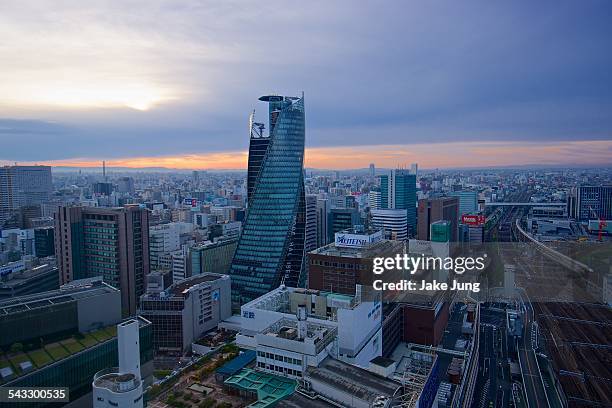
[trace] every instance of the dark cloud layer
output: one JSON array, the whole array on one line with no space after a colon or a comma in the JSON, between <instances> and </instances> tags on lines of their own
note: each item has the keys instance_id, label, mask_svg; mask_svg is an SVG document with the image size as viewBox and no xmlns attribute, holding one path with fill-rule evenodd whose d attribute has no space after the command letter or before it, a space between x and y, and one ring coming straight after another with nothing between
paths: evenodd
<instances>
[{"instance_id":1,"label":"dark cloud layer","mask_svg":"<svg viewBox=\"0 0 612 408\"><path fill-rule=\"evenodd\" d=\"M143 112L126 109L47 109L39 107L3 114L0 94L0 160L45 160L78 157L127 157L243 150L246 146L246 118L261 94L269 92L290 93L306 92L308 145L314 147L463 141L511 141L612 140L612 54L610 50L612 3L606 1L428 2L287 2L254 7L253 3L147 2L126 4L120 0L103 9L79 10L67 5L33 15L30 9L15 2L4 15L13 23L3 30L31 29L37 24L52 34L82 23L91 23L100 30L91 36L119 33L111 46L118 52L107 57L120 60L123 40L127 45L125 59L134 43L139 69L124 74L146 77L172 89L180 89L177 97ZM83 64L69 48L49 56L48 66L61 71L64 66ZM112 65L98 64L101 78L118 78L123 74ZM108 61L92 49L92 60ZM0 71L21 67L14 61Z\"/></svg>"}]
</instances>

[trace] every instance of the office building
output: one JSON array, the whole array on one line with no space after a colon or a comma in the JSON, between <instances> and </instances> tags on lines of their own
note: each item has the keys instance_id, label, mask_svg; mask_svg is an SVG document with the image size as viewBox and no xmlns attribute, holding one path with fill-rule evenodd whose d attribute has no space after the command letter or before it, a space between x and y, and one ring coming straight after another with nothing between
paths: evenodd
<instances>
[{"instance_id":1,"label":"office building","mask_svg":"<svg viewBox=\"0 0 612 408\"><path fill-rule=\"evenodd\" d=\"M463 241L472 243L477 244L484 242L484 237L486 217L481 214L465 214L461 216L461 221L460 226L462 233Z\"/></svg>"},{"instance_id":2,"label":"office building","mask_svg":"<svg viewBox=\"0 0 612 408\"><path fill-rule=\"evenodd\" d=\"M172 278L172 271L168 270L159 270L150 272L146 277L146 293L158 293L168 288L173 283Z\"/></svg>"},{"instance_id":3,"label":"office building","mask_svg":"<svg viewBox=\"0 0 612 408\"><path fill-rule=\"evenodd\" d=\"M358 210L354 208L332 208L329 213L328 220L328 226L327 230L328 234L328 242L333 242L336 233L347 230L352 229L357 225L361 225L362 223L360 215Z\"/></svg>"},{"instance_id":4,"label":"office building","mask_svg":"<svg viewBox=\"0 0 612 408\"><path fill-rule=\"evenodd\" d=\"M345 208L349 209L351 208L355 209L358 209L358 204L355 196L353 195L346 195L344 198L344 203L341 208Z\"/></svg>"},{"instance_id":5,"label":"office building","mask_svg":"<svg viewBox=\"0 0 612 408\"><path fill-rule=\"evenodd\" d=\"M300 304L297 308L297 319L283 318L273 323L255 336L257 357L257 370L300 380L304 375L305 367L316 367L331 354L335 354L334 341L338 335L338 329L333 325L313 320L308 320L306 306Z\"/></svg>"},{"instance_id":6,"label":"office building","mask_svg":"<svg viewBox=\"0 0 612 408\"><path fill-rule=\"evenodd\" d=\"M381 192L379 191L370 191L369 193L368 202L370 209L373 210L381 209Z\"/></svg>"},{"instance_id":7,"label":"office building","mask_svg":"<svg viewBox=\"0 0 612 408\"><path fill-rule=\"evenodd\" d=\"M463 190L455 191L450 193L450 197L457 197L459 201L459 216L466 214L473 214L478 212L478 193L475 191Z\"/></svg>"},{"instance_id":8,"label":"office building","mask_svg":"<svg viewBox=\"0 0 612 408\"><path fill-rule=\"evenodd\" d=\"M49 200L53 188L52 185L51 166L14 166L6 166L0 167L0 225L10 217L12 211L16 210L24 206L39 206Z\"/></svg>"},{"instance_id":9,"label":"office building","mask_svg":"<svg viewBox=\"0 0 612 408\"><path fill-rule=\"evenodd\" d=\"M133 194L135 191L134 183L134 179L131 177L122 177L118 179L117 184L117 191L120 193Z\"/></svg>"},{"instance_id":10,"label":"office building","mask_svg":"<svg viewBox=\"0 0 612 408\"><path fill-rule=\"evenodd\" d=\"M149 272L149 210L134 206L115 208L81 207L62 206L58 208L55 220L55 247L58 266L60 270L60 280L62 284L77 279L100 276L109 284L121 290L123 315L130 316L136 313L138 300L145 290L145 277Z\"/></svg>"},{"instance_id":11,"label":"office building","mask_svg":"<svg viewBox=\"0 0 612 408\"><path fill-rule=\"evenodd\" d=\"M194 227L193 224L184 222L171 222L173 223L162 224L149 227L149 238L151 265L152 269L159 267L159 257L163 255L181 249L181 235L191 233Z\"/></svg>"},{"instance_id":12,"label":"office building","mask_svg":"<svg viewBox=\"0 0 612 408\"><path fill-rule=\"evenodd\" d=\"M209 331L217 328L219 322L231 316L231 285L229 275L205 273L184 280L158 292L148 291L141 299L140 314L153 324L153 343L156 353L180 355L191 350L192 343Z\"/></svg>"},{"instance_id":13,"label":"office building","mask_svg":"<svg viewBox=\"0 0 612 408\"><path fill-rule=\"evenodd\" d=\"M328 221L330 209L329 203L329 199L317 199L317 209L316 207L317 215L317 248L325 245L329 242L328 227Z\"/></svg>"},{"instance_id":14,"label":"office building","mask_svg":"<svg viewBox=\"0 0 612 408\"><path fill-rule=\"evenodd\" d=\"M58 268L47 263L39 264L41 265L26 266L24 261L16 261L0 267L0 300L8 298L29 295L54 290L59 288L59 282L58 278L59 274Z\"/></svg>"},{"instance_id":15,"label":"office building","mask_svg":"<svg viewBox=\"0 0 612 408\"><path fill-rule=\"evenodd\" d=\"M51 227L43 227L34 229L34 239L35 253L37 257L42 258L56 255L55 254L54 235L54 229L51 225Z\"/></svg>"},{"instance_id":16,"label":"office building","mask_svg":"<svg viewBox=\"0 0 612 408\"><path fill-rule=\"evenodd\" d=\"M308 252L316 248L317 248L317 195L306 195L305 199L306 211L305 236L304 251Z\"/></svg>"},{"instance_id":17,"label":"office building","mask_svg":"<svg viewBox=\"0 0 612 408\"><path fill-rule=\"evenodd\" d=\"M597 220L599 219L608 220L612 220L612 186L580 186L571 190L568 199L568 212L571 217L579 221Z\"/></svg>"},{"instance_id":18,"label":"office building","mask_svg":"<svg viewBox=\"0 0 612 408\"><path fill-rule=\"evenodd\" d=\"M399 240L406 240L408 237L408 221L407 210L403 209L381 209L377 210L371 210L371 222L373 227L375 228L384 230L385 235L388 239Z\"/></svg>"},{"instance_id":19,"label":"office building","mask_svg":"<svg viewBox=\"0 0 612 408\"><path fill-rule=\"evenodd\" d=\"M238 244L238 237L230 237L216 240L215 242L206 242L189 248L190 276L194 276L209 272L224 274L228 273L230 269L232 260Z\"/></svg>"},{"instance_id":20,"label":"office building","mask_svg":"<svg viewBox=\"0 0 612 408\"><path fill-rule=\"evenodd\" d=\"M335 234L334 242L308 253L309 279L308 288L350 295L355 295L356 285L360 285L366 287L371 286L374 277L373 268L373 259L377 257L394 257L405 252L405 242L384 240L382 230L376 230L366 231L361 229L340 232Z\"/></svg>"},{"instance_id":21,"label":"office building","mask_svg":"<svg viewBox=\"0 0 612 408\"><path fill-rule=\"evenodd\" d=\"M252 188L247 215L231 267L233 302L236 306L247 302L267 292L283 283L294 286L303 285L306 281L303 273L305 223L305 200L303 170L305 131L304 106L304 98L270 95L259 98L269 104L269 136L270 140ZM251 139L258 137L254 129L262 129L251 119Z\"/></svg>"},{"instance_id":22,"label":"office building","mask_svg":"<svg viewBox=\"0 0 612 408\"><path fill-rule=\"evenodd\" d=\"M384 175L380 176L381 186L381 209L399 209L406 210L407 221L410 235L414 235L416 227L416 207L417 203L416 192L416 174L411 174L408 170L400 169L390 171L388 175Z\"/></svg>"},{"instance_id":23,"label":"office building","mask_svg":"<svg viewBox=\"0 0 612 408\"><path fill-rule=\"evenodd\" d=\"M160 266L162 270L166 270L170 269L172 273L172 279L175 284L189 277L190 273L188 265L188 257L189 249L187 245L183 245L179 250L164 254L160 256Z\"/></svg>"},{"instance_id":24,"label":"office building","mask_svg":"<svg viewBox=\"0 0 612 408\"><path fill-rule=\"evenodd\" d=\"M374 162L369 165L369 173L370 177L375 177L376 171Z\"/></svg>"},{"instance_id":25,"label":"office building","mask_svg":"<svg viewBox=\"0 0 612 408\"><path fill-rule=\"evenodd\" d=\"M117 325L118 366L99 371L94 376L92 385L93 403L94 408L120 407L125 408L140 408L144 406L143 395L143 382L141 377L140 358L140 324L138 320L132 319Z\"/></svg>"},{"instance_id":26,"label":"office building","mask_svg":"<svg viewBox=\"0 0 612 408\"><path fill-rule=\"evenodd\" d=\"M431 224L437 221L444 220L451 222L451 242L457 242L458 234L459 206L459 199L456 197L442 197L436 198L419 200L418 213L418 239L423 240L431 240L430 229Z\"/></svg>"},{"instance_id":27,"label":"office building","mask_svg":"<svg viewBox=\"0 0 612 408\"><path fill-rule=\"evenodd\" d=\"M482 244L484 241L484 225L479 225L481 226L467 226L467 228L468 242L476 244Z\"/></svg>"},{"instance_id":28,"label":"office building","mask_svg":"<svg viewBox=\"0 0 612 408\"><path fill-rule=\"evenodd\" d=\"M0 234L0 247L2 247L6 250L19 252L20 256L35 256L35 241L34 230L30 229L3 229Z\"/></svg>"},{"instance_id":29,"label":"office building","mask_svg":"<svg viewBox=\"0 0 612 408\"><path fill-rule=\"evenodd\" d=\"M113 191L113 184L109 182L98 182L93 184L93 190L94 194L104 196L110 196Z\"/></svg>"},{"instance_id":30,"label":"office building","mask_svg":"<svg viewBox=\"0 0 612 408\"><path fill-rule=\"evenodd\" d=\"M444 220L439 220L431 223L430 228L430 242L443 243L450 242L451 234L451 225L450 221Z\"/></svg>"},{"instance_id":31,"label":"office building","mask_svg":"<svg viewBox=\"0 0 612 408\"><path fill-rule=\"evenodd\" d=\"M295 378L301 378L308 367L316 367L329 355L348 363L367 367L372 359L381 355L382 341L381 325L382 321L380 292L373 293L372 299L366 300L361 297L361 286L357 288L355 296L314 290L281 286L241 307L241 331L236 337L236 342L240 347L257 350L258 369Z\"/></svg>"}]
</instances>

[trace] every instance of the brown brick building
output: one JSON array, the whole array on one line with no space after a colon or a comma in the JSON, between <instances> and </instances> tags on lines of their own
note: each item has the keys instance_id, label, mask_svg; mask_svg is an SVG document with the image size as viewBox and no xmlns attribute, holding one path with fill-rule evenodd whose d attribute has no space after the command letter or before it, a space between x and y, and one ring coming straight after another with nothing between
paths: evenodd
<instances>
[{"instance_id":1,"label":"brown brick building","mask_svg":"<svg viewBox=\"0 0 612 408\"><path fill-rule=\"evenodd\" d=\"M123 315L136 315L138 300L145 290L145 277L149 272L149 211L134 205L117 208L66 206L59 207L55 215L55 250L60 276L60 285L78 279L101 276L105 282L121 290Z\"/></svg>"},{"instance_id":2,"label":"brown brick building","mask_svg":"<svg viewBox=\"0 0 612 408\"><path fill-rule=\"evenodd\" d=\"M347 247L337 246L333 243L317 249L308 253L308 279L310 289L322 290L351 295L355 295L355 285L371 286L374 279L373 268L373 259L377 257L393 257L397 254L403 254L405 250L405 241L382 240L363 247Z\"/></svg>"}]
</instances>

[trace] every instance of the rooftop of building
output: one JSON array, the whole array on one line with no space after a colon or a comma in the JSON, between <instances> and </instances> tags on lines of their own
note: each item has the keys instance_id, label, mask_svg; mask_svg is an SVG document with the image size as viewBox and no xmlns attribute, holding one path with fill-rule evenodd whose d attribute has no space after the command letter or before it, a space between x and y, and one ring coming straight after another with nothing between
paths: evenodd
<instances>
[{"instance_id":1,"label":"rooftop of building","mask_svg":"<svg viewBox=\"0 0 612 408\"><path fill-rule=\"evenodd\" d=\"M313 378L326 384L331 387L347 392L362 400L372 403L381 396L393 397L401 384L368 371L353 365L345 363L328 356L318 367L310 367L307 371L307 377Z\"/></svg>"},{"instance_id":2,"label":"rooftop of building","mask_svg":"<svg viewBox=\"0 0 612 408\"><path fill-rule=\"evenodd\" d=\"M103 344L117 337L117 325L106 326L86 333L75 333L67 334L35 348L29 349L24 345L19 349L15 349L4 352L0 352L0 384L10 383L11 381L39 370L60 362L74 355ZM141 328L152 324L148 320L139 316L137 320ZM130 318L121 323L128 323L134 320L134 318Z\"/></svg>"},{"instance_id":3,"label":"rooftop of building","mask_svg":"<svg viewBox=\"0 0 612 408\"><path fill-rule=\"evenodd\" d=\"M302 338L300 338L298 326L298 321L291 319L283 318L272 324L261 333L264 335L298 342L302 342L310 341L315 342L320 345L327 344L337 331L336 327L306 320L305 325L306 330Z\"/></svg>"},{"instance_id":4,"label":"rooftop of building","mask_svg":"<svg viewBox=\"0 0 612 408\"><path fill-rule=\"evenodd\" d=\"M391 240L382 240L364 247L339 247L332 243L309 252L309 254L316 255L330 256L350 258L364 258L369 259L377 257L394 255L396 254L404 254L405 242L403 241Z\"/></svg>"},{"instance_id":5,"label":"rooftop of building","mask_svg":"<svg viewBox=\"0 0 612 408\"><path fill-rule=\"evenodd\" d=\"M229 361L215 371L220 374L230 375L234 375L254 361L255 361L256 357L256 352L253 350L245 350L233 359Z\"/></svg>"},{"instance_id":6,"label":"rooftop of building","mask_svg":"<svg viewBox=\"0 0 612 408\"><path fill-rule=\"evenodd\" d=\"M388 367L392 365L395 361L391 359L380 356L378 356L371 360L371 363L375 364L381 367Z\"/></svg>"},{"instance_id":7,"label":"rooftop of building","mask_svg":"<svg viewBox=\"0 0 612 408\"><path fill-rule=\"evenodd\" d=\"M425 308L429 309L437 307L444 300L447 295L444 291L432 290L429 291L424 290L420 291L401 291L393 294L390 290L385 300L403 304L409 304L413 307L418 308Z\"/></svg>"},{"instance_id":8,"label":"rooftop of building","mask_svg":"<svg viewBox=\"0 0 612 408\"><path fill-rule=\"evenodd\" d=\"M52 305L79 300L84 298L98 296L104 294L118 292L119 290L102 281L100 277L72 281L68 284L61 286L59 289L35 294L16 297L0 301L0 315L8 315L42 307L48 307Z\"/></svg>"},{"instance_id":9,"label":"rooftop of building","mask_svg":"<svg viewBox=\"0 0 612 408\"><path fill-rule=\"evenodd\" d=\"M244 308L252 308L275 311L282 313L294 313L291 309L290 294L300 294L316 296L322 296L330 300L337 300L341 302L337 306L345 305L350 308L354 307L359 303L354 296L330 292L310 289L287 287L281 284L281 286L249 302L242 306Z\"/></svg>"},{"instance_id":10,"label":"rooftop of building","mask_svg":"<svg viewBox=\"0 0 612 408\"><path fill-rule=\"evenodd\" d=\"M247 407L255 408L263 408L272 406L284 398L292 394L295 390L297 386L296 381L282 377L249 369L243 369L237 374L227 379L224 383L228 386L256 393L259 399Z\"/></svg>"},{"instance_id":11,"label":"rooftop of building","mask_svg":"<svg viewBox=\"0 0 612 408\"><path fill-rule=\"evenodd\" d=\"M54 266L47 264L39 265L22 271L14 272L8 274L7 278L3 278L0 282L0 287L17 287L26 283L43 275L48 274L58 274L58 268Z\"/></svg>"},{"instance_id":12,"label":"rooftop of building","mask_svg":"<svg viewBox=\"0 0 612 408\"><path fill-rule=\"evenodd\" d=\"M337 406L320 398L311 398L305 395L300 392L295 392L288 397L280 401L275 407L282 408L301 408L305 407L314 408L333 408Z\"/></svg>"},{"instance_id":13,"label":"rooftop of building","mask_svg":"<svg viewBox=\"0 0 612 408\"><path fill-rule=\"evenodd\" d=\"M193 276L186 279L178 283L172 285L166 290L173 296L180 296L188 292L190 288L203 283L212 282L216 281L221 279L228 278L228 275L219 274L213 273L204 273L204 274Z\"/></svg>"},{"instance_id":14,"label":"rooftop of building","mask_svg":"<svg viewBox=\"0 0 612 408\"><path fill-rule=\"evenodd\" d=\"M223 236L214 241L207 241L194 245L190 250L198 250L212 248L216 247L230 244L237 243L239 237L235 236Z\"/></svg>"},{"instance_id":15,"label":"rooftop of building","mask_svg":"<svg viewBox=\"0 0 612 408\"><path fill-rule=\"evenodd\" d=\"M109 369L103 370L97 373L94 377L93 385L98 388L105 388L115 393L120 393L132 391L140 385L140 382L136 376L132 373L120 373L118 367L114 367Z\"/></svg>"}]
</instances>

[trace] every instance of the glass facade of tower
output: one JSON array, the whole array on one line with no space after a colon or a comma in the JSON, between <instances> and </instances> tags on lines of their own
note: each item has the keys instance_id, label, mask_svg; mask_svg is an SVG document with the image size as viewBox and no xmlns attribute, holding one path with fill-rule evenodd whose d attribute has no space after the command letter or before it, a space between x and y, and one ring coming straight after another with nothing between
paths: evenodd
<instances>
[{"instance_id":1,"label":"glass facade of tower","mask_svg":"<svg viewBox=\"0 0 612 408\"><path fill-rule=\"evenodd\" d=\"M380 178L380 191L381 195L380 202L380 207L381 209L385 209L389 208L389 176L387 175L381 175Z\"/></svg>"},{"instance_id":2,"label":"glass facade of tower","mask_svg":"<svg viewBox=\"0 0 612 408\"><path fill-rule=\"evenodd\" d=\"M416 175L410 173L406 170L396 170L394 182L395 182L395 209L407 209L407 215L408 227L413 234L416 230Z\"/></svg>"},{"instance_id":3,"label":"glass facade of tower","mask_svg":"<svg viewBox=\"0 0 612 408\"><path fill-rule=\"evenodd\" d=\"M257 150L259 166L252 166L257 169L257 175L249 174L250 178L254 181L249 199L249 207L243 230L233 259L230 273L232 278L232 299L234 306L243 304L270 291L283 283L289 286L299 286L305 282L303 271L305 224L305 201L303 171L305 132L304 105L303 97L299 98L272 95L259 98L269 103L269 142L264 156Z\"/></svg>"},{"instance_id":4,"label":"glass facade of tower","mask_svg":"<svg viewBox=\"0 0 612 408\"><path fill-rule=\"evenodd\" d=\"M247 192L248 202L250 202L257 180L257 178L267 151L270 139L269 137L256 137L252 134L250 139L248 163Z\"/></svg>"},{"instance_id":5,"label":"glass facade of tower","mask_svg":"<svg viewBox=\"0 0 612 408\"><path fill-rule=\"evenodd\" d=\"M380 176L381 186L381 209L403 209L407 210L407 216L408 228L413 236L416 230L416 205L417 201L416 192L416 175L407 170L399 169L397 170L392 170L389 175L384 175Z\"/></svg>"}]
</instances>

